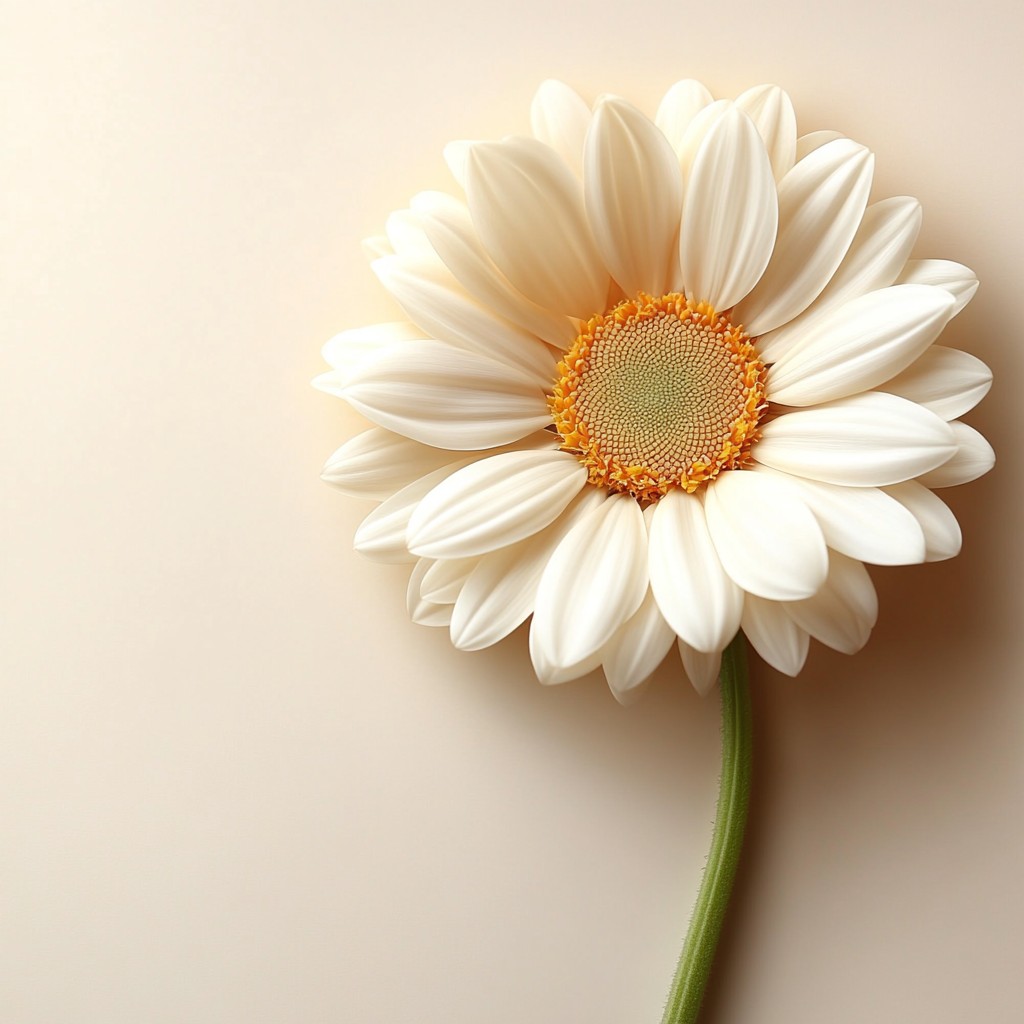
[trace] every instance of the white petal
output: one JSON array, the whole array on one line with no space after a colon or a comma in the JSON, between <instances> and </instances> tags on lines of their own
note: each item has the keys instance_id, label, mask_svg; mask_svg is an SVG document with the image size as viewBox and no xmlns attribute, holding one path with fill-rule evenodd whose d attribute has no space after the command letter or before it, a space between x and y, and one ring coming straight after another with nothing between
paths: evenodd
<instances>
[{"instance_id":1,"label":"white petal","mask_svg":"<svg viewBox=\"0 0 1024 1024\"><path fill-rule=\"evenodd\" d=\"M411 340L423 337L423 331L406 321L373 324L365 327L346 330L336 335L323 345L321 353L325 361L335 370L347 371L364 359L385 345L400 341Z\"/></svg>"},{"instance_id":2,"label":"white petal","mask_svg":"<svg viewBox=\"0 0 1024 1024\"><path fill-rule=\"evenodd\" d=\"M634 499L626 495L614 495L577 523L554 552L543 574L538 591L532 631L544 660L559 668L576 664L595 652L639 608L647 589L647 533L640 507Z\"/></svg>"},{"instance_id":3,"label":"white petal","mask_svg":"<svg viewBox=\"0 0 1024 1024\"><path fill-rule=\"evenodd\" d=\"M776 85L759 85L747 90L735 99L735 105L750 117L764 141L771 163L774 179L779 180L794 166L797 134L795 110L787 93Z\"/></svg>"},{"instance_id":4,"label":"white petal","mask_svg":"<svg viewBox=\"0 0 1024 1024\"><path fill-rule=\"evenodd\" d=\"M778 185L779 220L777 241L771 262L752 293L740 305L733 319L743 323L751 336L763 335L792 319L809 306L826 286L848 250L865 211L873 174L873 156L866 148L846 139L837 139L815 150L794 166Z\"/></svg>"},{"instance_id":5,"label":"white petal","mask_svg":"<svg viewBox=\"0 0 1024 1024\"><path fill-rule=\"evenodd\" d=\"M442 193L420 193L412 201L412 207L418 215L421 227L437 254L458 281L481 305L560 349L568 348L578 333L575 323L567 317L542 309L513 287L492 262L478 238L465 204Z\"/></svg>"},{"instance_id":6,"label":"white petal","mask_svg":"<svg viewBox=\"0 0 1024 1024\"><path fill-rule=\"evenodd\" d=\"M721 651L706 653L697 651L680 639L678 646L684 668L689 679L700 696L706 696L714 687L718 679L721 662Z\"/></svg>"},{"instance_id":7,"label":"white petal","mask_svg":"<svg viewBox=\"0 0 1024 1024\"><path fill-rule=\"evenodd\" d=\"M856 296L894 283L902 270L918 237L922 220L922 206L914 197L896 196L879 201L868 207L847 253L832 279L814 304L815 308L843 302Z\"/></svg>"},{"instance_id":8,"label":"white petal","mask_svg":"<svg viewBox=\"0 0 1024 1024\"><path fill-rule=\"evenodd\" d=\"M933 346L904 371L880 386L880 390L897 395L922 405L945 420L953 420L976 406L988 392L992 382L992 371L980 360L966 352L941 346Z\"/></svg>"},{"instance_id":9,"label":"white petal","mask_svg":"<svg viewBox=\"0 0 1024 1024\"><path fill-rule=\"evenodd\" d=\"M827 552L822 533L812 513L794 491L769 475L745 471L728 471L720 474L707 488L705 506L709 531L725 570L743 590L773 600L794 600L814 594L824 579L827 571Z\"/></svg>"},{"instance_id":10,"label":"white petal","mask_svg":"<svg viewBox=\"0 0 1024 1024\"><path fill-rule=\"evenodd\" d=\"M496 315L476 302L451 274L432 249L429 259L410 260L397 256L384 258L375 262L372 267L384 287L395 297L409 317L431 337L488 357L530 375L543 387L553 378L555 361L549 348L527 331Z\"/></svg>"},{"instance_id":11,"label":"white petal","mask_svg":"<svg viewBox=\"0 0 1024 1024\"><path fill-rule=\"evenodd\" d=\"M688 127L698 112L713 102L713 96L703 84L695 80L687 79L675 83L664 96L657 111L655 122L664 134L675 151L679 149Z\"/></svg>"},{"instance_id":12,"label":"white petal","mask_svg":"<svg viewBox=\"0 0 1024 1024\"><path fill-rule=\"evenodd\" d=\"M606 499L608 493L596 488L585 488L569 505L558 519L543 531L518 543L483 556L461 590L451 620L452 643L461 650L479 650L496 643L517 628L533 611L540 579L551 555L577 521Z\"/></svg>"},{"instance_id":13,"label":"white petal","mask_svg":"<svg viewBox=\"0 0 1024 1024\"><path fill-rule=\"evenodd\" d=\"M733 106L732 101L723 99L715 101L700 110L695 114L676 149L680 163L684 184L688 182L694 160L704 140L716 122Z\"/></svg>"},{"instance_id":14,"label":"white petal","mask_svg":"<svg viewBox=\"0 0 1024 1024\"><path fill-rule=\"evenodd\" d=\"M809 647L809 634L798 626L780 602L770 601L748 594L744 603L742 619L742 629L747 639L764 661L782 673L794 677L799 674L806 660Z\"/></svg>"},{"instance_id":15,"label":"white petal","mask_svg":"<svg viewBox=\"0 0 1024 1024\"><path fill-rule=\"evenodd\" d=\"M586 483L586 470L572 454L556 451L525 451L505 453L482 459L454 474L422 501L409 523L407 538L409 549L420 556L439 558L462 558L482 554L512 544L536 533L554 521Z\"/></svg>"},{"instance_id":16,"label":"white petal","mask_svg":"<svg viewBox=\"0 0 1024 1024\"><path fill-rule=\"evenodd\" d=\"M321 478L346 494L380 501L430 472L455 462L466 463L466 453L428 446L381 428L372 428L351 439L335 451L324 466ZM553 450L559 446L559 438L549 430L539 430L515 442L514 450ZM505 451L508 447L475 453L475 457L485 457Z\"/></svg>"},{"instance_id":17,"label":"white petal","mask_svg":"<svg viewBox=\"0 0 1024 1024\"><path fill-rule=\"evenodd\" d=\"M909 284L889 287L868 293L832 309L775 363L768 372L766 388L769 401L791 406L808 406L846 397L879 385L905 369L932 344L951 317L954 304L952 297L940 288Z\"/></svg>"},{"instance_id":18,"label":"white petal","mask_svg":"<svg viewBox=\"0 0 1024 1024\"><path fill-rule=\"evenodd\" d=\"M788 475L757 465L756 472L776 475L784 485L793 489L811 510L818 522L828 546L855 559L879 565L917 564L925 560L925 545L923 532L913 515L902 505L879 488L842 486Z\"/></svg>"},{"instance_id":19,"label":"white petal","mask_svg":"<svg viewBox=\"0 0 1024 1024\"><path fill-rule=\"evenodd\" d=\"M846 654L853 654L864 646L877 619L878 607L877 596L869 575L861 562L831 551L828 578L820 590L813 597L784 606L787 612L800 627L831 648Z\"/></svg>"},{"instance_id":20,"label":"white petal","mask_svg":"<svg viewBox=\"0 0 1024 1024\"><path fill-rule=\"evenodd\" d=\"M659 296L668 290L682 202L682 180L677 158L665 136L640 111L623 100L609 96L598 104L587 138L584 156L584 188L586 211L598 247L606 267L628 296L642 291Z\"/></svg>"},{"instance_id":21,"label":"white petal","mask_svg":"<svg viewBox=\"0 0 1024 1024\"><path fill-rule=\"evenodd\" d=\"M324 344L321 354L333 369L316 377L312 382L312 386L325 393L341 397L353 369L382 349L397 342L422 339L425 332L408 321L400 321L374 324L341 332Z\"/></svg>"},{"instance_id":22,"label":"white petal","mask_svg":"<svg viewBox=\"0 0 1024 1024\"><path fill-rule=\"evenodd\" d=\"M946 463L919 478L919 482L929 488L940 488L960 485L976 479L990 471L995 462L995 454L989 442L977 431L965 423L955 421L950 423L957 446L957 451Z\"/></svg>"},{"instance_id":23,"label":"white petal","mask_svg":"<svg viewBox=\"0 0 1024 1024\"><path fill-rule=\"evenodd\" d=\"M529 633L529 649L535 672L540 682L545 685L559 685L585 676L596 670L601 664L602 653L600 649L568 665L559 664L551 660L550 655L539 645L535 619Z\"/></svg>"},{"instance_id":24,"label":"white petal","mask_svg":"<svg viewBox=\"0 0 1024 1024\"><path fill-rule=\"evenodd\" d=\"M533 99L530 112L531 128L535 137L556 151L577 176L582 176L582 167L584 140L591 120L591 112L585 101L570 87L558 80L547 80L540 85Z\"/></svg>"},{"instance_id":25,"label":"white petal","mask_svg":"<svg viewBox=\"0 0 1024 1024\"><path fill-rule=\"evenodd\" d=\"M434 626L447 626L452 613L451 605L444 604L436 604L423 598L420 591L421 582L434 564L431 559L421 559L414 566L407 589L407 607L411 620L419 625Z\"/></svg>"},{"instance_id":26,"label":"white petal","mask_svg":"<svg viewBox=\"0 0 1024 1024\"><path fill-rule=\"evenodd\" d=\"M372 428L352 438L331 455L322 472L322 479L350 495L378 500L382 500L417 479L443 466L464 459L464 454L427 446L381 428Z\"/></svg>"},{"instance_id":27,"label":"white petal","mask_svg":"<svg viewBox=\"0 0 1024 1024\"><path fill-rule=\"evenodd\" d=\"M841 133L833 130L818 130L799 137L796 142L795 160L799 161L814 151L827 143L843 137Z\"/></svg>"},{"instance_id":28,"label":"white petal","mask_svg":"<svg viewBox=\"0 0 1024 1024\"><path fill-rule=\"evenodd\" d=\"M750 118L733 106L715 121L697 153L688 183L680 239L680 258L686 294L722 310L735 304L754 287L771 258L778 220L777 195L771 167L761 138Z\"/></svg>"},{"instance_id":29,"label":"white petal","mask_svg":"<svg viewBox=\"0 0 1024 1024\"><path fill-rule=\"evenodd\" d=\"M395 255L413 260L426 258L430 259L436 257L432 247L411 210L400 210L392 213L388 218L385 226L388 238Z\"/></svg>"},{"instance_id":30,"label":"white petal","mask_svg":"<svg viewBox=\"0 0 1024 1024\"><path fill-rule=\"evenodd\" d=\"M979 282L974 272L961 264L947 260L927 259L909 261L898 279L898 283L916 283L943 287L953 295L957 303L954 312L954 316L962 310L977 291Z\"/></svg>"},{"instance_id":31,"label":"white petal","mask_svg":"<svg viewBox=\"0 0 1024 1024\"><path fill-rule=\"evenodd\" d=\"M523 138L475 145L468 153L467 190L470 211L480 239L496 265L517 288L541 306L567 315L588 318L604 309L608 280L586 219L581 184L555 152L536 140Z\"/></svg>"},{"instance_id":32,"label":"white petal","mask_svg":"<svg viewBox=\"0 0 1024 1024\"><path fill-rule=\"evenodd\" d=\"M323 393L339 397L343 397L343 390L348 381L348 370L335 369L318 375L311 382L312 386Z\"/></svg>"},{"instance_id":33,"label":"white petal","mask_svg":"<svg viewBox=\"0 0 1024 1024\"><path fill-rule=\"evenodd\" d=\"M921 207L917 200L907 197L893 197L869 206L845 258L827 286L811 306L794 320L762 337L757 344L762 359L770 363L778 360L836 307L868 292L891 285L902 269L919 232L921 221Z\"/></svg>"},{"instance_id":34,"label":"white petal","mask_svg":"<svg viewBox=\"0 0 1024 1024\"><path fill-rule=\"evenodd\" d=\"M958 554L962 544L962 534L957 520L946 504L925 486L913 481L886 488L889 494L908 508L917 519L923 530L926 542L926 561L930 562L950 559Z\"/></svg>"},{"instance_id":35,"label":"white petal","mask_svg":"<svg viewBox=\"0 0 1024 1024\"><path fill-rule=\"evenodd\" d=\"M393 255L394 251L388 239L385 235L376 235L362 240L361 245L362 250L369 262L386 255Z\"/></svg>"},{"instance_id":36,"label":"white petal","mask_svg":"<svg viewBox=\"0 0 1024 1024\"><path fill-rule=\"evenodd\" d=\"M649 569L652 589L662 612L674 631L690 645L704 652L724 649L738 629L743 605L743 593L724 570L708 530L703 504L697 496L677 490L670 492L656 504L650 526L650 554Z\"/></svg>"},{"instance_id":37,"label":"white petal","mask_svg":"<svg viewBox=\"0 0 1024 1024\"><path fill-rule=\"evenodd\" d=\"M943 464L955 451L952 433L946 424L934 414L909 401L878 392L868 392L808 409L801 409L781 415L767 423L752 454L758 462L792 475L848 486L882 486L910 479Z\"/></svg>"},{"instance_id":38,"label":"white petal","mask_svg":"<svg viewBox=\"0 0 1024 1024\"><path fill-rule=\"evenodd\" d=\"M410 616L411 620L418 625L437 627L447 627L450 621L452 610L452 605L434 605L421 599L412 609Z\"/></svg>"},{"instance_id":39,"label":"white petal","mask_svg":"<svg viewBox=\"0 0 1024 1024\"><path fill-rule=\"evenodd\" d=\"M441 481L466 464L464 460L433 471L403 488L386 500L365 518L357 529L354 539L354 546L357 551L377 561L392 563L412 562L417 558L407 550L406 533L409 520L421 500Z\"/></svg>"},{"instance_id":40,"label":"white petal","mask_svg":"<svg viewBox=\"0 0 1024 1024\"><path fill-rule=\"evenodd\" d=\"M472 148L480 143L475 140L458 140L448 143L445 147L443 153L445 161L453 177L462 190L466 192L467 184L469 155Z\"/></svg>"},{"instance_id":41,"label":"white petal","mask_svg":"<svg viewBox=\"0 0 1024 1024\"><path fill-rule=\"evenodd\" d=\"M344 398L372 422L423 443L459 450L481 449L509 443L551 422L543 391L530 377L500 363L441 342L424 340L399 343L382 349L353 372L342 392Z\"/></svg>"},{"instance_id":42,"label":"white petal","mask_svg":"<svg viewBox=\"0 0 1024 1024\"><path fill-rule=\"evenodd\" d=\"M437 605L454 604L463 586L478 562L477 558L438 559L426 572L420 582L420 595L424 600Z\"/></svg>"},{"instance_id":43,"label":"white petal","mask_svg":"<svg viewBox=\"0 0 1024 1024\"><path fill-rule=\"evenodd\" d=\"M634 615L622 625L602 651L603 670L613 695L622 704L632 703L638 696L644 685L663 660L673 645L675 634L663 617L650 588L640 607Z\"/></svg>"}]
</instances>

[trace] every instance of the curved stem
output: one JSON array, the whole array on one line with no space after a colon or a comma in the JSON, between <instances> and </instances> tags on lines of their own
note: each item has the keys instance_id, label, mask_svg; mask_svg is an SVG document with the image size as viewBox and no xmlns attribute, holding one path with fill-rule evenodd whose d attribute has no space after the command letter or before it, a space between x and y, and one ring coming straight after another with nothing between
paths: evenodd
<instances>
[{"instance_id":1,"label":"curved stem","mask_svg":"<svg viewBox=\"0 0 1024 1024\"><path fill-rule=\"evenodd\" d=\"M712 841L703 879L661 1024L694 1024L697 1020L732 888L746 824L751 774L752 726L744 636L739 632L724 652L719 676L722 712L722 771L717 812Z\"/></svg>"}]
</instances>

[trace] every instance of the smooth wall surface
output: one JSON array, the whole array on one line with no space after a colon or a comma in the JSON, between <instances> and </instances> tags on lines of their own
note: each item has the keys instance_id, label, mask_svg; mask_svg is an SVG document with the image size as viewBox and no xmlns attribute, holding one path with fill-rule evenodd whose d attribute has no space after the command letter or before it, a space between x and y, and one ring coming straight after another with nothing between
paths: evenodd
<instances>
[{"instance_id":1,"label":"smooth wall surface","mask_svg":"<svg viewBox=\"0 0 1024 1024\"><path fill-rule=\"evenodd\" d=\"M917 194L926 217L916 255L955 258L976 268L983 288L944 338L991 363L998 383L970 420L993 441L1000 463L988 478L948 495L967 539L955 562L876 571L882 618L868 649L851 659L817 648L795 682L756 664L757 776L749 845L705 1017L707 1024L1019 1022L1022 919L1021 453L1022 246L1019 46L1024 22L1016 4L859 3L546 3L109 2L5 4L0 60L4 82L2 267L0 718L0 1019L7 1024L375 1024L400 1020L461 1024L631 1024L657 1020L707 848L717 780L718 709L685 687L669 662L642 704L621 710L598 677L550 690L533 682L522 630L496 650L456 653L444 634L406 622L403 569L369 564L351 552L351 534L368 509L318 481L321 462L362 424L338 402L311 390L322 342L340 329L393 316L357 244L419 189L449 186L440 151L445 141L525 131L532 89L546 76L563 77L589 97L614 90L652 109L676 78L698 76L722 96L771 80L792 92L803 131L834 126L876 150L876 195Z\"/></svg>"}]
</instances>

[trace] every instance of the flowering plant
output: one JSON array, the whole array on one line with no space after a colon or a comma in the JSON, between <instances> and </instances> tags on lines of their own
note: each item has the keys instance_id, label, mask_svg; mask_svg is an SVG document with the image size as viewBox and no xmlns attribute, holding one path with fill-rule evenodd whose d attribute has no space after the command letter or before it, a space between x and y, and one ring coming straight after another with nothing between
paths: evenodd
<instances>
[{"instance_id":1,"label":"flowering plant","mask_svg":"<svg viewBox=\"0 0 1024 1024\"><path fill-rule=\"evenodd\" d=\"M934 343L978 287L973 272L956 262L910 258L921 223L921 205L905 195L870 201L874 159L867 148L830 130L798 135L793 105L781 88L765 85L717 102L700 82L682 81L668 90L653 121L620 97L603 96L592 108L561 82L542 84L531 110L532 136L450 145L445 152L460 194L423 193L387 221L387 236L369 241L377 275L409 319L344 331L324 347L330 369L316 385L343 398L375 425L331 456L323 476L347 493L383 500L356 532L356 549L385 561L412 562L408 607L415 621L449 627L454 645L472 651L498 642L530 617L530 655L540 681L556 684L602 668L616 699L633 700L674 645L693 685L704 694L721 678L724 731L722 798L709 866L664 1021L695 1020L741 842L747 798L750 732L743 637L767 663L792 676L802 669L811 637L848 654L864 645L877 616L877 598L864 564L906 564L951 557L960 549L960 528L934 489L965 483L990 469L994 456L984 438L958 419L984 397L992 377L976 357Z\"/></svg>"}]
</instances>

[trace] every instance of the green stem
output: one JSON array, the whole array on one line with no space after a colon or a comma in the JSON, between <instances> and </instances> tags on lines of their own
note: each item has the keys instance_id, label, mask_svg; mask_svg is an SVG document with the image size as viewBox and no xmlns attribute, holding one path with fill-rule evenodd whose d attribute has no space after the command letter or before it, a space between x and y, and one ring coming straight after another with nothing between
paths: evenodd
<instances>
[{"instance_id":1,"label":"green stem","mask_svg":"<svg viewBox=\"0 0 1024 1024\"><path fill-rule=\"evenodd\" d=\"M752 726L744 636L739 632L724 652L719 676L722 713L722 771L717 812L712 841L701 886L661 1024L693 1024L697 1021L734 880L746 823L751 776Z\"/></svg>"}]
</instances>

